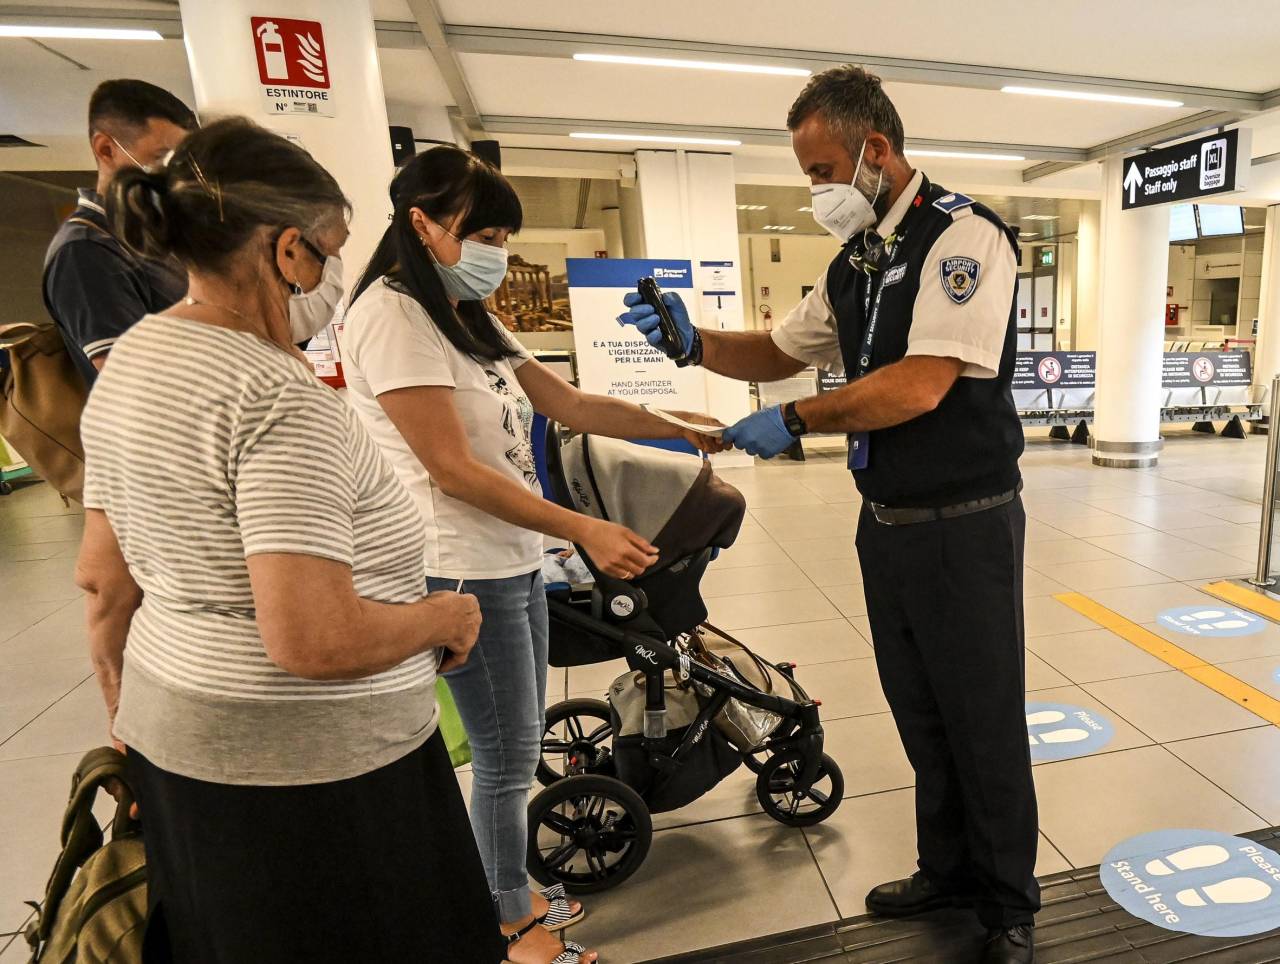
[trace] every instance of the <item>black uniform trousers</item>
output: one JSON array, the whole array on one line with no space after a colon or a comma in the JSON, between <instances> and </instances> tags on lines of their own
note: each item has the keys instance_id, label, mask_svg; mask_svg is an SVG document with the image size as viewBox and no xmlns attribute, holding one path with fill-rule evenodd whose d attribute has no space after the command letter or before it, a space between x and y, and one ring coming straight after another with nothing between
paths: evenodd
<instances>
[{"instance_id":1,"label":"black uniform trousers","mask_svg":"<svg viewBox=\"0 0 1280 964\"><path fill-rule=\"evenodd\" d=\"M1025 718L1023 588L1025 513L1018 497L1006 505L954 518L897 527L877 522L868 507L862 510L857 543L879 676L915 776L919 869L937 885L969 895L984 926L995 928L1031 922L1041 903L1034 871L1038 841L1038 820Z\"/></svg>"}]
</instances>

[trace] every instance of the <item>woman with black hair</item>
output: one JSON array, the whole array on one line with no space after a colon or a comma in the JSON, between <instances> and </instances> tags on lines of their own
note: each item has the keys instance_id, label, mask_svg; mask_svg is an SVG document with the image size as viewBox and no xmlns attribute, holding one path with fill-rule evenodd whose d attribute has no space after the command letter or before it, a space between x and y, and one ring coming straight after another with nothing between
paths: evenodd
<instances>
[{"instance_id":1,"label":"woman with black hair","mask_svg":"<svg viewBox=\"0 0 1280 964\"><path fill-rule=\"evenodd\" d=\"M640 574L657 560L656 549L629 529L569 511L541 498L529 433L535 410L578 431L624 438L682 438L674 426L623 400L582 393L531 357L482 304L506 276L506 239L521 227L522 207L510 183L497 169L463 150L437 147L411 159L392 181L393 221L354 292L343 335L344 368L352 402L416 501L428 528L426 564L429 587L456 589L460 580L480 601L483 624L469 664L445 674L470 740L474 759L471 820L503 928L512 942L507 955L518 964L591 963L596 954L562 944L551 934L583 918L583 909L559 892L531 893L527 873L527 799L539 753L544 722L548 623L540 571L544 534L579 543L606 572L625 579ZM685 438L704 449L717 449L715 440L691 434Z\"/></svg>"}]
</instances>

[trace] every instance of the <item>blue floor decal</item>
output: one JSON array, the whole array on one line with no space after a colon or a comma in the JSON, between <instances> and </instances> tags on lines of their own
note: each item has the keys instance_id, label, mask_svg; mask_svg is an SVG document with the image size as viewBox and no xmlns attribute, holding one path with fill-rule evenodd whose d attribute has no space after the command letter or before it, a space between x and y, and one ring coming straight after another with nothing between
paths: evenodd
<instances>
[{"instance_id":1,"label":"blue floor decal","mask_svg":"<svg viewBox=\"0 0 1280 964\"><path fill-rule=\"evenodd\" d=\"M1099 876L1109 895L1135 917L1171 930L1211 937L1236 937L1263 933L1280 928L1280 854L1247 839L1207 830L1173 829L1140 834L1115 846L1103 860Z\"/></svg>"},{"instance_id":2,"label":"blue floor decal","mask_svg":"<svg viewBox=\"0 0 1280 964\"><path fill-rule=\"evenodd\" d=\"M1158 620L1161 625L1188 635L1208 637L1235 637L1255 634L1262 631L1265 625L1264 620L1242 609L1210 606L1188 606L1169 609L1159 613Z\"/></svg>"},{"instance_id":3,"label":"blue floor decal","mask_svg":"<svg viewBox=\"0 0 1280 964\"><path fill-rule=\"evenodd\" d=\"M1025 708L1031 757L1034 761L1061 760L1087 755L1096 752L1108 744L1114 736L1114 728L1110 720L1095 711L1075 705L1040 702L1027 702Z\"/></svg>"}]
</instances>

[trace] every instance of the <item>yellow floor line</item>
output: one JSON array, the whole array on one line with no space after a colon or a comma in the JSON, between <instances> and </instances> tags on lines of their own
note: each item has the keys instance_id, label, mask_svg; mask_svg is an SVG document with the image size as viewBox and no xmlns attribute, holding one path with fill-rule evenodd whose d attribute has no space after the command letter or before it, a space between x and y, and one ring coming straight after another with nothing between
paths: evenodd
<instances>
[{"instance_id":1,"label":"yellow floor line","mask_svg":"<svg viewBox=\"0 0 1280 964\"><path fill-rule=\"evenodd\" d=\"M1202 586L1203 591L1223 600L1276 622L1280 622L1280 602L1262 593L1228 581L1221 581Z\"/></svg>"},{"instance_id":2,"label":"yellow floor line","mask_svg":"<svg viewBox=\"0 0 1280 964\"><path fill-rule=\"evenodd\" d=\"M1078 593L1067 593L1054 596L1055 599L1172 667L1180 671L1274 725L1280 726L1280 701L1259 690L1154 633Z\"/></svg>"}]
</instances>

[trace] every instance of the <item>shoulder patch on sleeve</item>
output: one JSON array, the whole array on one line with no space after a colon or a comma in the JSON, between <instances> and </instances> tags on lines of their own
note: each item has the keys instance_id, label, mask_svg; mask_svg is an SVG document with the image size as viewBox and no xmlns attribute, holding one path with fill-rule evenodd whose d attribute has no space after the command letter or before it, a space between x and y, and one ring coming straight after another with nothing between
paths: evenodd
<instances>
[{"instance_id":1,"label":"shoulder patch on sleeve","mask_svg":"<svg viewBox=\"0 0 1280 964\"><path fill-rule=\"evenodd\" d=\"M969 300L977 289L981 273L981 264L976 260L965 257L951 257L940 260L940 279L945 293L957 305L963 304Z\"/></svg>"},{"instance_id":2,"label":"shoulder patch on sleeve","mask_svg":"<svg viewBox=\"0 0 1280 964\"><path fill-rule=\"evenodd\" d=\"M954 214L958 211L972 206L975 202L972 198L960 193L953 193L942 196L933 203L934 207L948 214Z\"/></svg>"}]
</instances>

